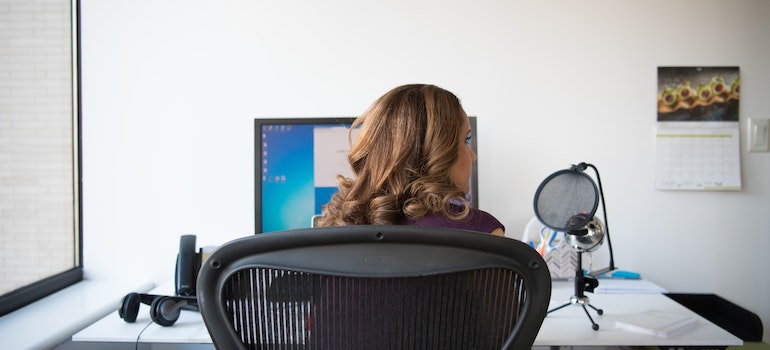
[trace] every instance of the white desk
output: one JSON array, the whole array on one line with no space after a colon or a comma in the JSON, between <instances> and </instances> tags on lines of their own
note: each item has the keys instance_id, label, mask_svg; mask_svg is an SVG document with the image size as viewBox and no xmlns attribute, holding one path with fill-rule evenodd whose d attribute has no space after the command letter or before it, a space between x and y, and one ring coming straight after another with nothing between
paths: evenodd
<instances>
[{"instance_id":1,"label":"white desk","mask_svg":"<svg viewBox=\"0 0 770 350\"><path fill-rule=\"evenodd\" d=\"M599 330L594 331L588 318L580 305L571 305L548 314L535 341L535 346L634 346L717 347L743 345L742 339L736 337L662 294L656 293L632 294L613 293L607 294L596 294L586 293L592 305L603 310L604 314L600 316L589 307L588 310L595 322L600 326ZM616 329L615 319L641 313L651 309L676 314L693 315L699 319L696 327L681 334L667 339ZM565 304L574 293L574 286L572 282L554 282L551 300L551 308Z\"/></svg>"},{"instance_id":2,"label":"white desk","mask_svg":"<svg viewBox=\"0 0 770 350\"><path fill-rule=\"evenodd\" d=\"M589 308L592 317L600 326L599 331L594 331L582 308L576 305L571 305L551 313L545 319L534 345L538 347L559 346L689 346L716 347L742 345L742 340L736 337L663 295L658 293L634 294L587 294L592 304L604 310L603 316L599 316ZM199 313L183 310L178 321L172 327L163 327L152 323L149 314L149 306L142 304L136 323L130 324L121 320L116 312L107 316L72 337L74 342L92 342L114 344L125 344L127 348L152 348L152 344L163 344L165 349L175 344L190 347L213 349L209 335ZM620 317L643 312L650 309L694 315L699 319L697 327L673 338L666 339L615 329L615 320ZM554 282L552 294L552 306L558 306L569 300L574 293L573 282ZM167 284L151 292L155 294L163 294L171 289Z\"/></svg>"}]
</instances>

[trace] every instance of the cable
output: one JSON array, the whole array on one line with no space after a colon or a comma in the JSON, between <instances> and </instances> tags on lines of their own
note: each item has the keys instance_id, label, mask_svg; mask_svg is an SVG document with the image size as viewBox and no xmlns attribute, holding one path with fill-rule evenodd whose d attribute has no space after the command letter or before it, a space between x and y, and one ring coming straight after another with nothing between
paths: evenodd
<instances>
[{"instance_id":1,"label":"cable","mask_svg":"<svg viewBox=\"0 0 770 350\"><path fill-rule=\"evenodd\" d=\"M135 344L135 350L138 350L138 347L139 341L143 333L150 325L154 323L154 321L150 321L144 326L137 336Z\"/></svg>"}]
</instances>

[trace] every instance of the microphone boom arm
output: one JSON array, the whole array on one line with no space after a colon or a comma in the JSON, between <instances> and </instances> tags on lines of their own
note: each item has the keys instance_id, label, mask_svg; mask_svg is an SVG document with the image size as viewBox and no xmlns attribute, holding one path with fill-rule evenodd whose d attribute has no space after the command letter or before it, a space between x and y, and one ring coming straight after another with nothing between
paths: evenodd
<instances>
[{"instance_id":1,"label":"microphone boom arm","mask_svg":"<svg viewBox=\"0 0 770 350\"><path fill-rule=\"evenodd\" d=\"M596 276L608 272L615 270L613 251L611 242L609 226L608 224L606 206L603 191L602 184L598 170L593 164L581 163L576 167L584 169L588 167L592 168L596 176L599 189L599 193L602 206L602 211L604 222L604 229L608 245L609 253L609 267L601 270L591 272L587 273L592 276Z\"/></svg>"}]
</instances>

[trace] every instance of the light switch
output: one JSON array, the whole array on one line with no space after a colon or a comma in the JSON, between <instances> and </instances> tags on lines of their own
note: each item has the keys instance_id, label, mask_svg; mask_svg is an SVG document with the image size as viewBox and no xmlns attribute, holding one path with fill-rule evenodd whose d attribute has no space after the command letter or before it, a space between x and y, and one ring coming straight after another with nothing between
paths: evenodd
<instances>
[{"instance_id":1,"label":"light switch","mask_svg":"<svg viewBox=\"0 0 770 350\"><path fill-rule=\"evenodd\" d=\"M766 152L770 151L770 119L766 119L750 118L748 121L748 152Z\"/></svg>"}]
</instances>

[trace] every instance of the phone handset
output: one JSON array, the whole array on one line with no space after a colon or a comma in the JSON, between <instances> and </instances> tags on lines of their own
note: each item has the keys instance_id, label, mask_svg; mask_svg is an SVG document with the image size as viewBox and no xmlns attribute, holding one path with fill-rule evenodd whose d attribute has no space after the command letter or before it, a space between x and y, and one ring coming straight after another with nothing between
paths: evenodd
<instances>
[{"instance_id":1,"label":"phone handset","mask_svg":"<svg viewBox=\"0 0 770 350\"><path fill-rule=\"evenodd\" d=\"M201 262L200 254L196 253L196 235L182 235L180 239L180 247L177 259L176 274L175 279L176 295L181 296L196 296L196 281Z\"/></svg>"}]
</instances>

